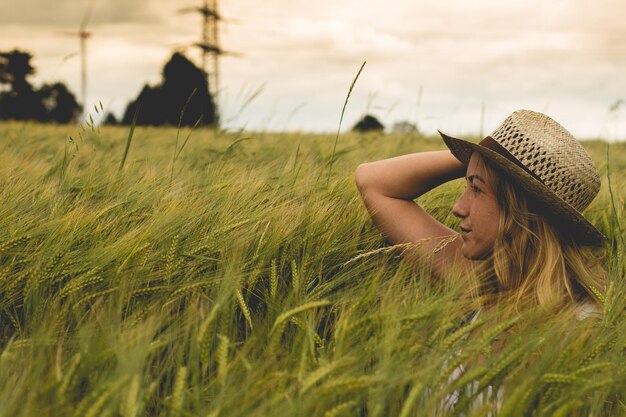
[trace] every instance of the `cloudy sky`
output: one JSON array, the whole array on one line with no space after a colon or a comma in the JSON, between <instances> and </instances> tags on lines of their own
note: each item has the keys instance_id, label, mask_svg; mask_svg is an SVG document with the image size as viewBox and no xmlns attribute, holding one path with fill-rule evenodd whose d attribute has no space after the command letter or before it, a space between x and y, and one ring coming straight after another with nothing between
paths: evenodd
<instances>
[{"instance_id":1,"label":"cloudy sky","mask_svg":"<svg viewBox=\"0 0 626 417\"><path fill-rule=\"evenodd\" d=\"M432 134L438 128L453 134L478 134L481 129L481 109L484 105L483 133L493 130L513 109L526 108L546 112L580 138L602 136L613 140L626 138L626 104L622 107L619 100L626 98L626 2L622 0L557 0L547 1L455 0L231 0L220 2L220 13L235 20L222 26L222 46L243 56L223 58L219 101L227 127L272 130L335 131L348 88L363 61L368 61L351 95L344 123L346 129L367 111L375 115L387 126L401 120L416 122L424 133ZM101 102L119 116L145 83L158 83L162 65L177 47L198 40L201 28L199 15L176 13L182 7L200 5L200 0L95 0L88 29L94 33L88 44L89 102ZM0 50L19 48L32 52L37 72L34 83L64 80L77 95L80 91L78 57L63 59L78 49L78 38L64 37L57 32L77 30L91 0L1 0L4 5L0 20ZM242 110L242 106L257 92L261 92ZM192 50L189 57L199 58Z\"/></svg>"}]
</instances>

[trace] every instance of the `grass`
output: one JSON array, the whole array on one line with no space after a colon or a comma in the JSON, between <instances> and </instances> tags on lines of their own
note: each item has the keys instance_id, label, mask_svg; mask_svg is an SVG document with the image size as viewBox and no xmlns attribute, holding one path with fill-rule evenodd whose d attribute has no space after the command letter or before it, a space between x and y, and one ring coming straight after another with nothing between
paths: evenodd
<instances>
[{"instance_id":1,"label":"grass","mask_svg":"<svg viewBox=\"0 0 626 417\"><path fill-rule=\"evenodd\" d=\"M0 124L0 381L0 416L268 416L386 416L487 415L508 416L625 415L626 371L625 269L618 220L624 218L625 145L611 144L611 195L608 190L606 143L584 142L603 174L602 191L585 214L609 237L609 275L611 284L601 321L560 317L549 322L531 314L504 322L495 311L466 324L473 305L459 297L462 285L433 283L427 269L412 270L392 251L379 250L384 244L362 205L352 179L358 163L414 151L444 149L439 139L418 136L342 135L334 152L334 135L312 135L255 133L244 137L197 128L183 149L176 147L178 129L141 128L105 128L83 132L67 153L66 138L74 128L8 123ZM450 210L462 184L450 183L421 201L437 219L454 226ZM509 341L499 350L492 346L505 335ZM466 372L453 379L461 364ZM132 136L132 152L124 151ZM330 162L334 168L327 182Z\"/></svg>"}]
</instances>

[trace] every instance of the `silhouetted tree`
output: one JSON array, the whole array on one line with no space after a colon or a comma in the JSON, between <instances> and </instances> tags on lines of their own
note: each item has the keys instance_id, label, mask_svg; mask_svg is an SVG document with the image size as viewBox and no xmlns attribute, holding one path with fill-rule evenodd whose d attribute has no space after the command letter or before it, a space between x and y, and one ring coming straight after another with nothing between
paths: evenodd
<instances>
[{"instance_id":1,"label":"silhouetted tree","mask_svg":"<svg viewBox=\"0 0 626 417\"><path fill-rule=\"evenodd\" d=\"M35 73L35 69L30 62L33 56L29 53L17 50L7 52L0 52L0 86L4 87L0 93L0 119L33 120L47 122L67 123L77 117L80 111L80 107L74 96L63 83L46 84L41 89L37 90L31 85L27 78Z\"/></svg>"},{"instance_id":2,"label":"silhouetted tree","mask_svg":"<svg viewBox=\"0 0 626 417\"><path fill-rule=\"evenodd\" d=\"M42 117L45 112L37 94L31 84L28 82L27 77L35 73L35 69L30 63L32 56L30 53L15 50L8 52L0 52L0 83L8 86L8 91L6 90L0 93L0 119L15 119L19 120L36 119Z\"/></svg>"},{"instance_id":3,"label":"silhouetted tree","mask_svg":"<svg viewBox=\"0 0 626 417\"><path fill-rule=\"evenodd\" d=\"M18 93L28 90L33 91L32 87L26 79L29 75L33 75L35 71L34 67L29 63L33 56L30 53L17 50L13 50L9 52L0 52L0 83L5 84L9 84L11 91Z\"/></svg>"},{"instance_id":4,"label":"silhouetted tree","mask_svg":"<svg viewBox=\"0 0 626 417\"><path fill-rule=\"evenodd\" d=\"M128 104L123 117L122 122L124 124L131 124L135 114L138 110L136 125L159 125L167 123L165 120L165 111L163 105L159 87L152 87L146 84L144 86L136 99Z\"/></svg>"},{"instance_id":5,"label":"silhouetted tree","mask_svg":"<svg viewBox=\"0 0 626 417\"><path fill-rule=\"evenodd\" d=\"M39 91L45 112L44 121L62 123L68 123L78 117L80 113L80 107L75 97L67 88L63 83L58 82L51 85L46 83Z\"/></svg>"},{"instance_id":6,"label":"silhouetted tree","mask_svg":"<svg viewBox=\"0 0 626 417\"><path fill-rule=\"evenodd\" d=\"M117 118L112 112L108 112L105 117L103 122L105 126L106 125L115 125L119 124L119 122Z\"/></svg>"},{"instance_id":7,"label":"silhouetted tree","mask_svg":"<svg viewBox=\"0 0 626 417\"><path fill-rule=\"evenodd\" d=\"M366 115L357 122L353 128L354 131L362 132L375 131L380 131L384 130L384 126L372 115Z\"/></svg>"},{"instance_id":8,"label":"silhouetted tree","mask_svg":"<svg viewBox=\"0 0 626 417\"><path fill-rule=\"evenodd\" d=\"M400 121L393 124L392 131L393 133L408 134L415 134L420 133L416 124L408 121Z\"/></svg>"},{"instance_id":9,"label":"silhouetted tree","mask_svg":"<svg viewBox=\"0 0 626 417\"><path fill-rule=\"evenodd\" d=\"M212 124L216 122L215 105L209 92L207 79L205 73L180 53L175 53L165 65L162 72L162 83L156 86L145 85L136 99L128 104L121 123L131 124L134 116L138 110L136 125L178 125L180 120L181 125L187 126L194 125L199 119L201 124Z\"/></svg>"}]
</instances>

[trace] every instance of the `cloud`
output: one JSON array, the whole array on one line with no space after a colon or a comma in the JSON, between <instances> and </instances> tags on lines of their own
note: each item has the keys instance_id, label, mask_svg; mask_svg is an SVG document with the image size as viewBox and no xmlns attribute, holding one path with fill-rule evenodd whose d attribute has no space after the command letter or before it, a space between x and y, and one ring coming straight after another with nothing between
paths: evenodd
<instances>
[{"instance_id":1,"label":"cloud","mask_svg":"<svg viewBox=\"0 0 626 417\"><path fill-rule=\"evenodd\" d=\"M47 0L8 0L9 4L3 8L3 12L0 16L0 24L18 24L22 26L40 26L77 28L85 18L91 26L105 23L140 22L157 22L163 19L153 5L154 1L102 0L56 0L52 2Z\"/></svg>"},{"instance_id":2,"label":"cloud","mask_svg":"<svg viewBox=\"0 0 626 417\"><path fill-rule=\"evenodd\" d=\"M283 30L276 33L280 37L290 40L287 47L306 52L319 49L326 54L334 54L356 56L361 56L368 54L379 56L391 55L407 51L413 47L410 43L390 33L371 27L361 27L351 22L337 19L329 20L317 20L297 18L288 20Z\"/></svg>"}]
</instances>

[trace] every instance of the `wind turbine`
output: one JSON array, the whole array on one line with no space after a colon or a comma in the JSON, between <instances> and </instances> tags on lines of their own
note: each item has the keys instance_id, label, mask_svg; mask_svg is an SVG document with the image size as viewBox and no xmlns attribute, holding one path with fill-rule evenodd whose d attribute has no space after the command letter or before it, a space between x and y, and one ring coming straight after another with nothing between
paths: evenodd
<instances>
[{"instance_id":1,"label":"wind turbine","mask_svg":"<svg viewBox=\"0 0 626 417\"><path fill-rule=\"evenodd\" d=\"M84 113L87 106L87 40L92 36L92 32L88 31L87 28L93 7L94 1L91 1L88 8L85 13L79 27L77 32L58 32L62 35L75 37L78 36L79 40L79 52L81 64L81 99ZM76 51L73 53L68 55L62 60L64 61L76 55Z\"/></svg>"}]
</instances>

